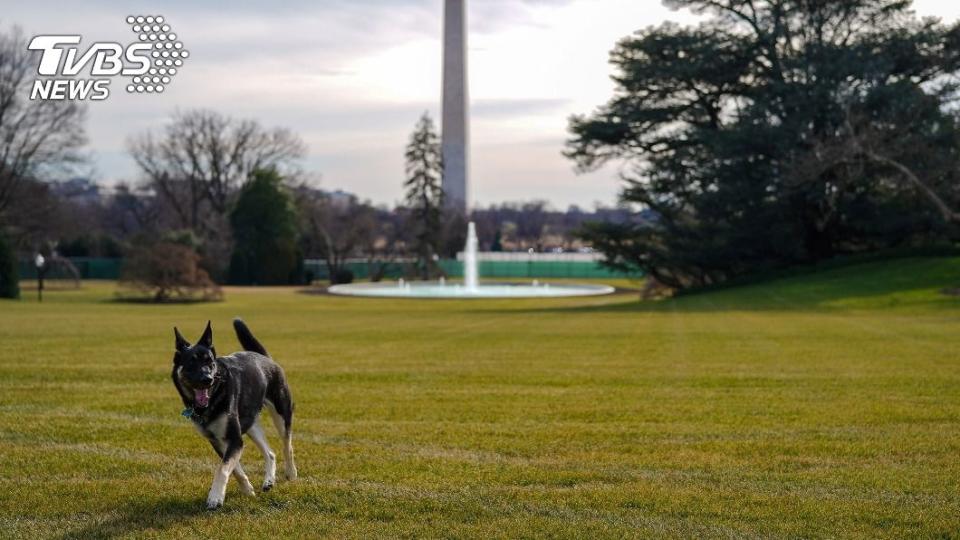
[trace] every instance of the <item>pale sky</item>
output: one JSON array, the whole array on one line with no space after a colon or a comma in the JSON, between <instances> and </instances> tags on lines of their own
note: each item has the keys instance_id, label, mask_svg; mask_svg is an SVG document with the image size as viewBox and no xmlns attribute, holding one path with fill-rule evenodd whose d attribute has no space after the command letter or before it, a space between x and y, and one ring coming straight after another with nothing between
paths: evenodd
<instances>
[{"instance_id":1,"label":"pale sky","mask_svg":"<svg viewBox=\"0 0 960 540\"><path fill-rule=\"evenodd\" d=\"M441 72L442 0L171 1L162 3L105 1L65 2L2 0L0 26L21 25L27 34L81 33L85 42L106 41L130 42L134 38L124 20L127 15L163 15L191 54L188 61L162 95L128 95L117 77L111 84L111 98L89 105L88 135L93 178L104 183L138 180L138 173L124 146L128 136L161 126L175 109L209 108L236 117L256 119L264 125L288 127L302 136L310 152L303 165L324 189L342 189L378 203L394 204L402 199L403 149L421 112L429 111L439 127ZM587 113L610 98L613 86L607 55L617 41L636 30L669 20L687 24L697 20L689 12L668 10L657 0L468 0L469 68L471 103L471 196L475 206L507 201L546 200L560 210L573 203L590 209L595 203L613 204L620 186L615 165L587 175L575 175L571 162L561 155L569 115ZM960 0L916 0L914 6L919 15L936 15L950 22L960 16Z\"/></svg>"}]
</instances>

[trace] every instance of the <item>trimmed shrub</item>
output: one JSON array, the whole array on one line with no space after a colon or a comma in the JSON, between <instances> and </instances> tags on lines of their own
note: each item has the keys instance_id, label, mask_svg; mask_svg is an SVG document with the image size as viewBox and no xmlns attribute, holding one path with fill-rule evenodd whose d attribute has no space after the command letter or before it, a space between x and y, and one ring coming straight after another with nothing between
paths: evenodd
<instances>
[{"instance_id":1,"label":"trimmed shrub","mask_svg":"<svg viewBox=\"0 0 960 540\"><path fill-rule=\"evenodd\" d=\"M347 284L352 283L354 279L354 275L352 271L346 268L339 268L332 272L330 276L330 281L331 285L342 284Z\"/></svg>"},{"instance_id":2,"label":"trimmed shrub","mask_svg":"<svg viewBox=\"0 0 960 540\"><path fill-rule=\"evenodd\" d=\"M169 242L159 242L151 246L132 250L125 261L121 282L121 290L118 294L124 299L150 301L159 303L167 302L212 301L222 299L222 291L210 278L207 272L200 267L201 257L191 247Z\"/></svg>"}]
</instances>

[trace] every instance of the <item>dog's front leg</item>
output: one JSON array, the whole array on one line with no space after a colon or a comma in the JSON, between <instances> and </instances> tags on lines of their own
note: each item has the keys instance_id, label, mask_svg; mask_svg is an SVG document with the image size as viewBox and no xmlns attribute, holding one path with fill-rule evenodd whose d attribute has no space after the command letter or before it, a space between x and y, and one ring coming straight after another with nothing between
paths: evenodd
<instances>
[{"instance_id":1,"label":"dog's front leg","mask_svg":"<svg viewBox=\"0 0 960 540\"><path fill-rule=\"evenodd\" d=\"M234 477L240 485L240 488L243 493L250 496L255 496L256 493L249 479L244 472L241 461L238 460L234 469L233 474ZM213 437L209 437L209 441L217 454L219 458L223 459L226 442L222 440Z\"/></svg>"},{"instance_id":2,"label":"dog's front leg","mask_svg":"<svg viewBox=\"0 0 960 540\"><path fill-rule=\"evenodd\" d=\"M225 437L227 443L220 465L215 473L213 482L207 500L207 509L215 509L222 506L224 501L227 482L239 462L243 447L243 443L239 421L235 415L228 415Z\"/></svg>"}]
</instances>

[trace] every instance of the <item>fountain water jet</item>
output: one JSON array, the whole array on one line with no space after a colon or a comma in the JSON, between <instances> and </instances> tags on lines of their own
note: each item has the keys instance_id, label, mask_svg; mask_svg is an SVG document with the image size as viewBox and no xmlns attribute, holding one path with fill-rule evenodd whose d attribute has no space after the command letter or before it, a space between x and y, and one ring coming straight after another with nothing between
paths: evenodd
<instances>
[{"instance_id":1,"label":"fountain water jet","mask_svg":"<svg viewBox=\"0 0 960 540\"><path fill-rule=\"evenodd\" d=\"M477 260L478 242L474 222L469 222L468 229L467 238L464 251L464 286L469 291L476 291L479 285L478 276L478 267Z\"/></svg>"}]
</instances>

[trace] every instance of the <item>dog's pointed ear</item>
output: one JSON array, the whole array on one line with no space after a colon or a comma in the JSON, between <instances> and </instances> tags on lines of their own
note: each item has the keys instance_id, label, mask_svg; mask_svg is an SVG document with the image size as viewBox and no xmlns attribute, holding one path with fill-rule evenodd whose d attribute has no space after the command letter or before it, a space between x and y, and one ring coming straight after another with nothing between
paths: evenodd
<instances>
[{"instance_id":1,"label":"dog's pointed ear","mask_svg":"<svg viewBox=\"0 0 960 540\"><path fill-rule=\"evenodd\" d=\"M175 348L177 352L181 352L186 350L186 349L190 348L190 344L182 335L179 331L177 327L174 327L175 339Z\"/></svg>"},{"instance_id":2,"label":"dog's pointed ear","mask_svg":"<svg viewBox=\"0 0 960 540\"><path fill-rule=\"evenodd\" d=\"M211 323L208 319L208 322L201 338L199 339L198 344L203 346L207 348L212 348L213 341L212 340L212 332Z\"/></svg>"}]
</instances>

